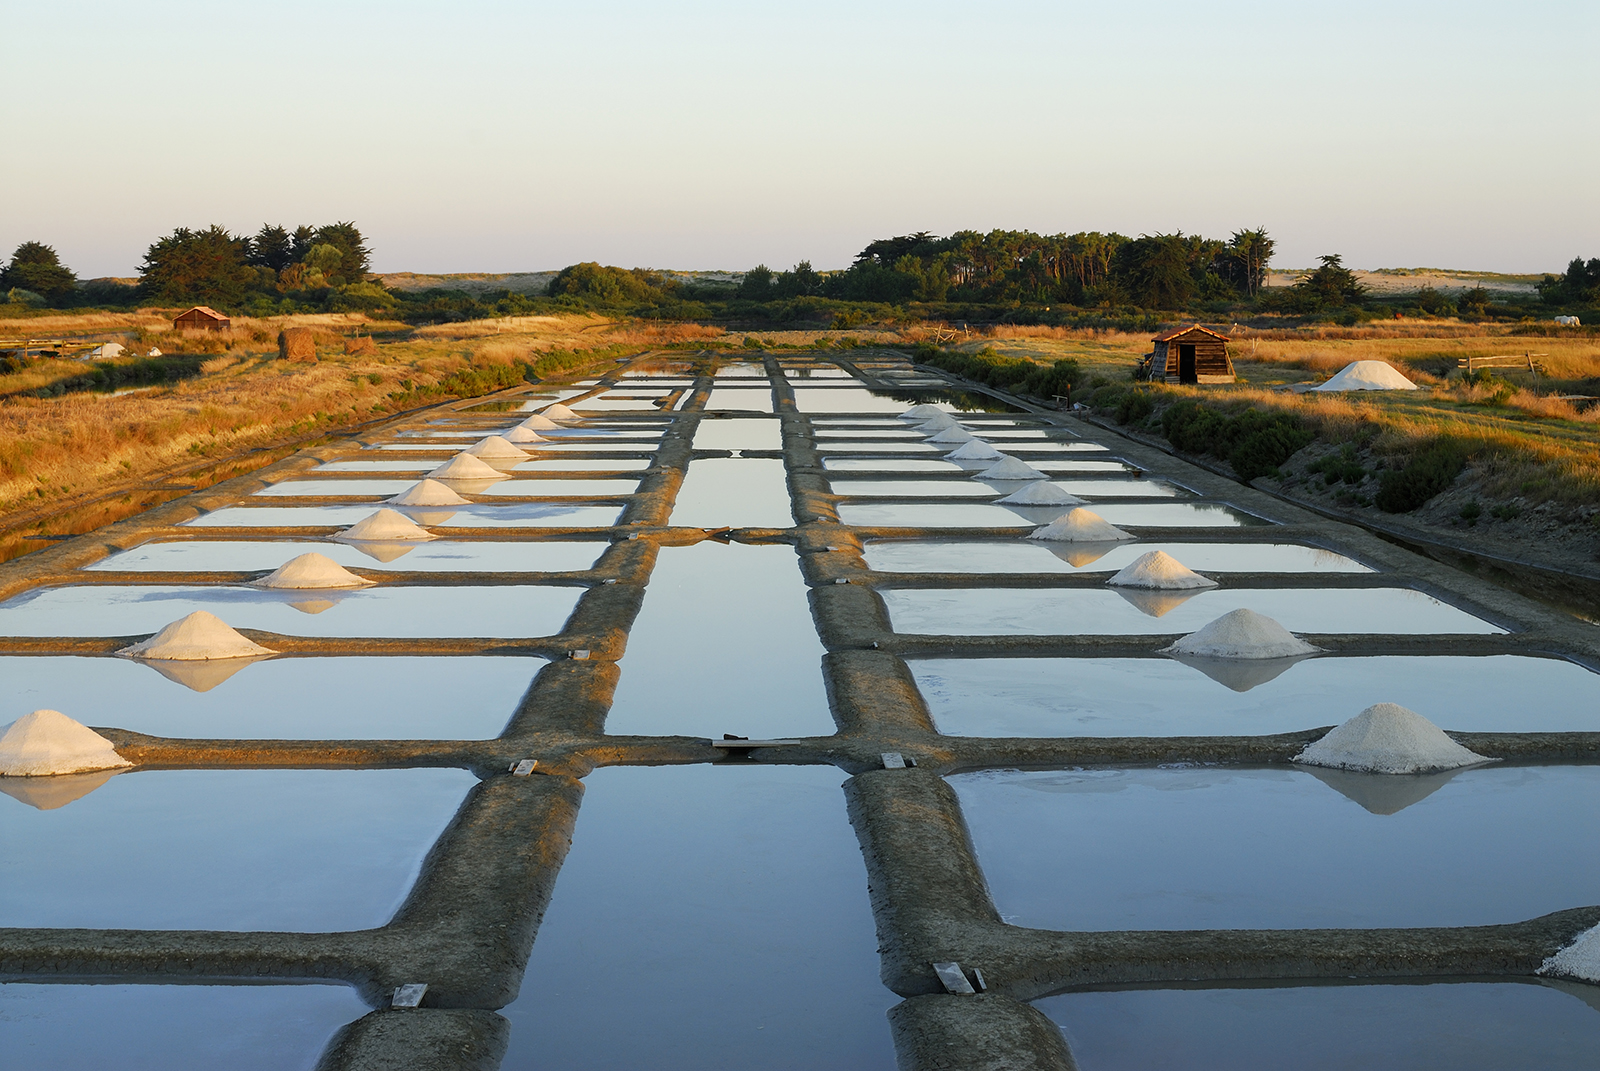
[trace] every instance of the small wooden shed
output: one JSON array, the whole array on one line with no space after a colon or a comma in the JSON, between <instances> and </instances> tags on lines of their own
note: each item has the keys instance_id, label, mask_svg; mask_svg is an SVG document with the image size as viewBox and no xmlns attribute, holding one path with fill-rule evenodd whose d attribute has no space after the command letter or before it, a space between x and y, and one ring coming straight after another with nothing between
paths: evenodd
<instances>
[{"instance_id":1,"label":"small wooden shed","mask_svg":"<svg viewBox=\"0 0 1600 1071\"><path fill-rule=\"evenodd\" d=\"M183 330L227 330L230 326L230 318L206 306L196 306L177 316L173 322L174 329Z\"/></svg>"},{"instance_id":2,"label":"small wooden shed","mask_svg":"<svg viewBox=\"0 0 1600 1071\"><path fill-rule=\"evenodd\" d=\"M1178 326L1153 338L1154 349L1145 359L1148 379L1164 378L1167 383L1184 384L1233 383L1237 379L1228 350L1228 336L1197 324Z\"/></svg>"}]
</instances>

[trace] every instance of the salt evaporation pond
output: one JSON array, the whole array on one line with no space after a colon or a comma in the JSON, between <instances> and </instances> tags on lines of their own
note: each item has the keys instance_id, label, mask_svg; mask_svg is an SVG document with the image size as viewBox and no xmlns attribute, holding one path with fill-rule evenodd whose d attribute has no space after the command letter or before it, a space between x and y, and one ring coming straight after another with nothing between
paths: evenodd
<instances>
[{"instance_id":1,"label":"salt evaporation pond","mask_svg":"<svg viewBox=\"0 0 1600 1071\"><path fill-rule=\"evenodd\" d=\"M427 514L450 514L442 519L422 518L431 521L430 527L526 527L549 528L606 527L616 524L621 511L619 506L577 506L555 503L524 503L475 503L459 506L427 507ZM318 527L351 525L372 514L379 504L365 503L346 505L287 507L273 506L225 507L183 523L193 527Z\"/></svg>"},{"instance_id":2,"label":"salt evaporation pond","mask_svg":"<svg viewBox=\"0 0 1600 1071\"><path fill-rule=\"evenodd\" d=\"M108 585L35 589L0 604L0 636L129 636L151 633L197 610L209 611L236 628L251 628L291 635L338 637L537 637L559 633L583 589L526 585L482 587L373 587L341 590L271 591L242 586L212 587Z\"/></svg>"},{"instance_id":3,"label":"salt evaporation pond","mask_svg":"<svg viewBox=\"0 0 1600 1071\"><path fill-rule=\"evenodd\" d=\"M711 392L705 409L709 411L746 411L762 413L774 412L770 387L763 386L759 388L717 386Z\"/></svg>"},{"instance_id":4,"label":"salt evaporation pond","mask_svg":"<svg viewBox=\"0 0 1600 1071\"><path fill-rule=\"evenodd\" d=\"M498 482L478 493L486 497L505 498L603 498L612 499L630 496L637 492L638 479L619 479L599 480L563 478L549 478L531 479L519 477Z\"/></svg>"},{"instance_id":5,"label":"salt evaporation pond","mask_svg":"<svg viewBox=\"0 0 1600 1071\"><path fill-rule=\"evenodd\" d=\"M860 851L845 814L841 773L832 767L678 767L596 769L589 777L573 840L535 944L519 998L501 1012L513 1023L506 1069L543 1066L584 1071L632 1067L666 1071L893 1069L895 1061L885 1014L899 999L880 983L877 942ZM820 984L794 985L795 977L816 979Z\"/></svg>"},{"instance_id":6,"label":"salt evaporation pond","mask_svg":"<svg viewBox=\"0 0 1600 1071\"><path fill-rule=\"evenodd\" d=\"M952 451L960 444L931 444L924 441L909 442L885 441L818 440L816 444L818 450L828 454L880 454L917 453L939 456Z\"/></svg>"},{"instance_id":7,"label":"salt evaporation pond","mask_svg":"<svg viewBox=\"0 0 1600 1071\"><path fill-rule=\"evenodd\" d=\"M1009 507L994 504L922 502L916 503L846 503L838 506L841 523L849 525L909 527L1003 527L1036 528L1074 508L1070 505ZM1272 522L1226 505L1194 502L1127 503L1109 502L1093 505L1093 511L1111 524L1144 527L1229 527L1266 525Z\"/></svg>"},{"instance_id":8,"label":"salt evaporation pond","mask_svg":"<svg viewBox=\"0 0 1600 1071\"><path fill-rule=\"evenodd\" d=\"M1254 663L1209 661L1192 666L1170 659L915 659L908 663L940 731L951 735L992 737L1266 735L1340 724L1376 702L1394 702L1422 714L1444 729L1467 732L1600 732L1600 676L1572 663L1555 659L1501 655L1484 657L1436 656L1328 657Z\"/></svg>"},{"instance_id":9,"label":"salt evaporation pond","mask_svg":"<svg viewBox=\"0 0 1600 1071\"><path fill-rule=\"evenodd\" d=\"M1154 617L1118 591L1107 589L938 589L881 591L897 633L944 635L1136 635L1192 632L1234 609L1247 608L1274 619L1291 631L1305 633L1370 633L1377 626L1387 633L1501 634L1506 630L1420 592L1402 588L1330 589L1211 589L1202 591Z\"/></svg>"},{"instance_id":10,"label":"salt evaporation pond","mask_svg":"<svg viewBox=\"0 0 1600 1071\"><path fill-rule=\"evenodd\" d=\"M788 528L794 524L782 461L774 459L698 458L690 463L669 520L669 524L708 528L731 527L767 527Z\"/></svg>"},{"instance_id":11,"label":"salt evaporation pond","mask_svg":"<svg viewBox=\"0 0 1600 1071\"><path fill-rule=\"evenodd\" d=\"M1116 572L1151 550L1160 549L1197 571L1366 573L1372 570L1340 554L1319 548L1290 544L1248 543L1187 543L1152 540L1097 546L1088 552L1083 545L1027 540L986 541L874 540L867 543L863 554L870 568L886 572L1037 573Z\"/></svg>"},{"instance_id":12,"label":"salt evaporation pond","mask_svg":"<svg viewBox=\"0 0 1600 1071\"><path fill-rule=\"evenodd\" d=\"M41 656L0 656L0 725L40 707L58 710L89 726L111 726L156 736L195 738L316 739L486 739L499 735L545 660L534 657L308 657L149 663L115 657Z\"/></svg>"},{"instance_id":13,"label":"salt evaporation pond","mask_svg":"<svg viewBox=\"0 0 1600 1071\"><path fill-rule=\"evenodd\" d=\"M779 420L737 417L724 419L703 419L698 425L693 442L694 448L712 450L747 450L778 451L782 449L781 425Z\"/></svg>"},{"instance_id":14,"label":"salt evaporation pond","mask_svg":"<svg viewBox=\"0 0 1600 1071\"><path fill-rule=\"evenodd\" d=\"M823 459L824 468L830 471L852 472L857 471L880 472L919 472L953 473L965 471L969 474L978 471L975 467L965 469L953 462L942 460L892 457L870 458L828 456ZM1079 459L1068 461L1046 460L1028 462L1036 469L1046 474L1105 473L1125 474L1137 471L1135 467L1121 460L1097 460ZM976 466L976 462L967 462L968 466Z\"/></svg>"},{"instance_id":15,"label":"salt evaporation pond","mask_svg":"<svg viewBox=\"0 0 1600 1071\"><path fill-rule=\"evenodd\" d=\"M835 730L820 668L823 649L817 636L796 555L789 546L755 546L706 542L690 547L663 547L620 666L621 676L606 727L608 734L691 735L720 739L724 732L758 739L833 734Z\"/></svg>"},{"instance_id":16,"label":"salt evaporation pond","mask_svg":"<svg viewBox=\"0 0 1600 1071\"><path fill-rule=\"evenodd\" d=\"M602 472L622 472L649 469L653 462L651 457L608 457L585 458L545 458L519 463L513 471L520 473L534 473L559 471Z\"/></svg>"},{"instance_id":17,"label":"salt evaporation pond","mask_svg":"<svg viewBox=\"0 0 1600 1071\"><path fill-rule=\"evenodd\" d=\"M1600 839L1600 812L1592 805L1600 786L1600 766L1507 767L1496 765L1428 775L1388 775L1300 769L1197 768L986 772L951 776L996 906L1006 921L1020 926L1068 930L1475 926L1524 920L1600 900L1600 855L1588 849Z\"/></svg>"},{"instance_id":18,"label":"salt evaporation pond","mask_svg":"<svg viewBox=\"0 0 1600 1071\"><path fill-rule=\"evenodd\" d=\"M965 478L885 480L836 478L831 481L832 493L847 497L892 498L943 498L962 499L1003 497L1019 489L1017 484L993 483ZM1092 502L1098 498L1153 497L1185 497L1191 493L1161 480L1108 478L1051 481L1057 488Z\"/></svg>"},{"instance_id":19,"label":"salt evaporation pond","mask_svg":"<svg viewBox=\"0 0 1600 1071\"><path fill-rule=\"evenodd\" d=\"M802 413L875 413L898 414L908 409L908 403L886 392L880 393L861 388L840 386L836 387L795 387L793 391L797 408Z\"/></svg>"},{"instance_id":20,"label":"salt evaporation pond","mask_svg":"<svg viewBox=\"0 0 1600 1071\"><path fill-rule=\"evenodd\" d=\"M436 462L425 458L408 459L354 459L326 461L311 472L345 471L414 471L423 473L437 466Z\"/></svg>"},{"instance_id":21,"label":"salt evaporation pond","mask_svg":"<svg viewBox=\"0 0 1600 1071\"><path fill-rule=\"evenodd\" d=\"M252 497L294 497L299 496L332 497L348 497L393 496L403 493L417 481L405 479L372 480L356 479L305 479L301 480L284 480L255 492Z\"/></svg>"},{"instance_id":22,"label":"salt evaporation pond","mask_svg":"<svg viewBox=\"0 0 1600 1071\"><path fill-rule=\"evenodd\" d=\"M302 553L317 552L345 567L363 570L550 572L588 571L610 544L602 541L456 542L442 540L382 543L377 549L381 557L374 557L366 547L333 541L240 541L208 540L151 542L117 553L85 568L92 570L135 571L239 571L272 570Z\"/></svg>"},{"instance_id":23,"label":"salt evaporation pond","mask_svg":"<svg viewBox=\"0 0 1600 1071\"><path fill-rule=\"evenodd\" d=\"M1536 984L1474 983L1420 985L1326 985L1291 988L1133 990L1063 994L1033 1003L1061 1027L1081 1071L1314 1071L1503 1071L1508 1068L1538 1068L1542 1071L1590 1071L1600 1050L1600 1013L1574 992Z\"/></svg>"},{"instance_id":24,"label":"salt evaporation pond","mask_svg":"<svg viewBox=\"0 0 1600 1071\"><path fill-rule=\"evenodd\" d=\"M6 817L0 833L0 927L38 927L322 931L361 929L385 924L408 894L426 854L478 780L466 771L447 769L373 770L229 770L138 771L109 777L97 788L57 809L39 810L15 800L0 799ZM4 787L13 795L18 783L36 778L7 778Z\"/></svg>"},{"instance_id":25,"label":"salt evaporation pond","mask_svg":"<svg viewBox=\"0 0 1600 1071\"><path fill-rule=\"evenodd\" d=\"M82 1071L87 1068L114 1068L118 1071L172 1071L185 1068L225 1068L229 1071L311 1071L336 1031L370 1011L351 988L343 985L236 985L30 984L0 982L0 1065L28 1071Z\"/></svg>"}]
</instances>

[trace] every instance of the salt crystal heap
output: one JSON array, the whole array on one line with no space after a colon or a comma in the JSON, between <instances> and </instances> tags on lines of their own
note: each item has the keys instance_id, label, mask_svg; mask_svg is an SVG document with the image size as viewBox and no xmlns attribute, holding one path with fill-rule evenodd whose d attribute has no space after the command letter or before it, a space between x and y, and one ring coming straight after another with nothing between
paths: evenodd
<instances>
[{"instance_id":1,"label":"salt crystal heap","mask_svg":"<svg viewBox=\"0 0 1600 1071\"><path fill-rule=\"evenodd\" d=\"M425 478L402 493L387 500L389 504L403 506L425 506L430 507L466 505L470 503L445 484L432 479Z\"/></svg>"},{"instance_id":2,"label":"salt crystal heap","mask_svg":"<svg viewBox=\"0 0 1600 1071\"><path fill-rule=\"evenodd\" d=\"M910 422L920 422L933 416L945 412L936 405L931 403L921 403L900 414L899 419Z\"/></svg>"},{"instance_id":3,"label":"salt crystal heap","mask_svg":"<svg viewBox=\"0 0 1600 1071\"><path fill-rule=\"evenodd\" d=\"M1029 482L1019 489L997 500L999 505L1082 505L1085 501L1067 492L1047 480L1037 480Z\"/></svg>"},{"instance_id":4,"label":"salt crystal heap","mask_svg":"<svg viewBox=\"0 0 1600 1071\"><path fill-rule=\"evenodd\" d=\"M940 411L918 425L917 430L926 436L930 436L937 433L961 425L952 417L944 411Z\"/></svg>"},{"instance_id":5,"label":"salt crystal heap","mask_svg":"<svg viewBox=\"0 0 1600 1071\"><path fill-rule=\"evenodd\" d=\"M342 542L383 542L405 540L429 540L437 538L395 510L385 508L356 523L332 538Z\"/></svg>"},{"instance_id":6,"label":"salt crystal heap","mask_svg":"<svg viewBox=\"0 0 1600 1071\"><path fill-rule=\"evenodd\" d=\"M1157 550L1142 555L1108 580L1109 585L1137 588L1160 589L1189 589L1214 587L1217 583L1189 569L1163 551Z\"/></svg>"},{"instance_id":7,"label":"salt crystal heap","mask_svg":"<svg viewBox=\"0 0 1600 1071\"><path fill-rule=\"evenodd\" d=\"M1211 658L1254 659L1283 658L1314 653L1319 649L1299 639L1273 619L1244 608L1225 614L1167 648L1162 652Z\"/></svg>"},{"instance_id":8,"label":"salt crystal heap","mask_svg":"<svg viewBox=\"0 0 1600 1071\"><path fill-rule=\"evenodd\" d=\"M525 459L530 455L500 435L490 435L467 449L464 453L487 460L518 460Z\"/></svg>"},{"instance_id":9,"label":"salt crystal heap","mask_svg":"<svg viewBox=\"0 0 1600 1071\"><path fill-rule=\"evenodd\" d=\"M1596 926L1578 935L1571 943L1554 955L1546 959L1537 974L1570 977L1593 983L1600 983L1600 926Z\"/></svg>"},{"instance_id":10,"label":"salt crystal heap","mask_svg":"<svg viewBox=\"0 0 1600 1071\"><path fill-rule=\"evenodd\" d=\"M993 465L973 474L973 478L988 481L1006 481L1043 480L1047 478L1045 474L1017 459L1007 455Z\"/></svg>"},{"instance_id":11,"label":"salt crystal heap","mask_svg":"<svg viewBox=\"0 0 1600 1071\"><path fill-rule=\"evenodd\" d=\"M1337 727L1302 751L1293 761L1309 765L1387 774L1409 774L1453 769L1492 760L1473 752L1454 741L1432 722L1411 710L1392 703L1378 703Z\"/></svg>"},{"instance_id":12,"label":"salt crystal heap","mask_svg":"<svg viewBox=\"0 0 1600 1071\"><path fill-rule=\"evenodd\" d=\"M943 430L934 435L928 437L928 443L936 445L949 445L953 446L970 442L976 438L973 434L963 427L956 425Z\"/></svg>"},{"instance_id":13,"label":"salt crystal heap","mask_svg":"<svg viewBox=\"0 0 1600 1071\"><path fill-rule=\"evenodd\" d=\"M946 460L959 461L977 461L998 460L1006 456L989 444L978 438L972 438L957 449L945 455Z\"/></svg>"},{"instance_id":14,"label":"salt crystal heap","mask_svg":"<svg viewBox=\"0 0 1600 1071\"><path fill-rule=\"evenodd\" d=\"M1080 507L1073 509L1049 524L1037 529L1027 537L1031 539L1066 542L1107 542L1133 539L1133 536L1112 525L1097 514L1085 508Z\"/></svg>"},{"instance_id":15,"label":"salt crystal heap","mask_svg":"<svg viewBox=\"0 0 1600 1071\"><path fill-rule=\"evenodd\" d=\"M57 711L41 708L10 724L0 736L0 775L24 777L71 774L126 767L134 765L118 755L110 741L71 718Z\"/></svg>"},{"instance_id":16,"label":"salt crystal heap","mask_svg":"<svg viewBox=\"0 0 1600 1071\"><path fill-rule=\"evenodd\" d=\"M196 611L179 620L170 623L152 637L117 652L119 656L151 660L199 660L255 657L276 653L247 639L214 615L205 611Z\"/></svg>"},{"instance_id":17,"label":"salt crystal heap","mask_svg":"<svg viewBox=\"0 0 1600 1071\"><path fill-rule=\"evenodd\" d=\"M349 571L325 556L314 552L297 556L267 576L254 582L254 586L276 589L328 589L360 587L375 583Z\"/></svg>"},{"instance_id":18,"label":"salt crystal heap","mask_svg":"<svg viewBox=\"0 0 1600 1071\"><path fill-rule=\"evenodd\" d=\"M1376 360L1363 360L1350 363L1326 382L1310 389L1321 392L1337 392L1363 390L1415 390L1419 388L1401 373L1385 362Z\"/></svg>"},{"instance_id":19,"label":"salt crystal heap","mask_svg":"<svg viewBox=\"0 0 1600 1071\"><path fill-rule=\"evenodd\" d=\"M560 424L575 423L579 422L583 419L574 411L560 403L555 403L540 411L544 417Z\"/></svg>"},{"instance_id":20,"label":"salt crystal heap","mask_svg":"<svg viewBox=\"0 0 1600 1071\"><path fill-rule=\"evenodd\" d=\"M438 480L444 479L468 481L475 480L501 480L505 475L480 458L469 453L460 453L447 462L427 474L429 479Z\"/></svg>"},{"instance_id":21,"label":"salt crystal heap","mask_svg":"<svg viewBox=\"0 0 1600 1071\"><path fill-rule=\"evenodd\" d=\"M543 431L559 429L561 426L547 416L535 412L524 420L516 427L532 431Z\"/></svg>"},{"instance_id":22,"label":"salt crystal heap","mask_svg":"<svg viewBox=\"0 0 1600 1071\"><path fill-rule=\"evenodd\" d=\"M507 431L503 437L508 443L518 443L535 444L550 441L533 429L520 424Z\"/></svg>"}]
</instances>

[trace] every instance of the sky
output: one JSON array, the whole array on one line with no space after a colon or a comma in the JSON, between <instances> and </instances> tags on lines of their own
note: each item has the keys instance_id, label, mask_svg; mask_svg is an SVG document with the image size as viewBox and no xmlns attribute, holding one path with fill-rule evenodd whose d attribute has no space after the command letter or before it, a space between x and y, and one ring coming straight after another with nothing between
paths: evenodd
<instances>
[{"instance_id":1,"label":"sky","mask_svg":"<svg viewBox=\"0 0 1600 1071\"><path fill-rule=\"evenodd\" d=\"M742 270L757 263L842 268L872 239L924 230L1227 234L1263 225L1279 243L1274 266L1303 267L1332 252L1357 268L1424 266L1518 272L1559 271L1573 256L1600 257L1600 3L1366 2L939 2L700 3L278 0L274 3L77 0L1 1L0 256L25 239L51 243L80 277L133 276L149 243L175 228L356 221L384 272L536 271L589 259L629 267Z\"/></svg>"}]
</instances>

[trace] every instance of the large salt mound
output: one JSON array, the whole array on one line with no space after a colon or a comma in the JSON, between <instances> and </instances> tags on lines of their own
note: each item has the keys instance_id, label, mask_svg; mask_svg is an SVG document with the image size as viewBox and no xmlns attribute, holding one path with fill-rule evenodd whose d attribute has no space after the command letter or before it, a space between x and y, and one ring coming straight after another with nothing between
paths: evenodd
<instances>
[{"instance_id":1,"label":"large salt mound","mask_svg":"<svg viewBox=\"0 0 1600 1071\"><path fill-rule=\"evenodd\" d=\"M1140 588L1163 589L1190 589L1216 586L1216 582L1189 569L1163 551L1157 550L1144 554L1117 573L1106 582L1110 585Z\"/></svg>"},{"instance_id":2,"label":"large salt mound","mask_svg":"<svg viewBox=\"0 0 1600 1071\"><path fill-rule=\"evenodd\" d=\"M977 438L973 438L957 449L945 455L947 460L964 461L977 461L999 459L1006 456L989 444Z\"/></svg>"},{"instance_id":3,"label":"large salt mound","mask_svg":"<svg viewBox=\"0 0 1600 1071\"><path fill-rule=\"evenodd\" d=\"M542 409L541 414L548 419L562 424L579 422L583 419L574 411L559 402Z\"/></svg>"},{"instance_id":4,"label":"large salt mound","mask_svg":"<svg viewBox=\"0 0 1600 1071\"><path fill-rule=\"evenodd\" d=\"M1065 491L1047 480L1030 481L1019 489L997 500L999 504L1010 505L1082 505L1085 501Z\"/></svg>"},{"instance_id":5,"label":"large salt mound","mask_svg":"<svg viewBox=\"0 0 1600 1071\"><path fill-rule=\"evenodd\" d=\"M353 573L319 553L312 552L297 556L267 576L253 582L258 587L280 589L311 589L348 588L370 585L374 582Z\"/></svg>"},{"instance_id":6,"label":"large salt mound","mask_svg":"<svg viewBox=\"0 0 1600 1071\"><path fill-rule=\"evenodd\" d=\"M1165 653L1182 654L1215 658L1249 658L1256 659L1279 658L1315 653L1318 649L1296 637L1275 620L1242 607L1225 614L1165 649Z\"/></svg>"},{"instance_id":7,"label":"large salt mound","mask_svg":"<svg viewBox=\"0 0 1600 1071\"><path fill-rule=\"evenodd\" d=\"M940 411L918 425L917 430L923 434L928 436L947 429L960 426L958 422L947 413Z\"/></svg>"},{"instance_id":8,"label":"large salt mound","mask_svg":"<svg viewBox=\"0 0 1600 1071\"><path fill-rule=\"evenodd\" d=\"M426 478L400 494L387 500L390 505L411 506L451 506L468 504L467 500L463 498L448 486L435 480Z\"/></svg>"},{"instance_id":9,"label":"large salt mound","mask_svg":"<svg viewBox=\"0 0 1600 1071\"><path fill-rule=\"evenodd\" d=\"M499 434L486 437L463 452L484 459L525 459L530 455Z\"/></svg>"},{"instance_id":10,"label":"large salt mound","mask_svg":"<svg viewBox=\"0 0 1600 1071\"><path fill-rule=\"evenodd\" d=\"M1112 525L1088 509L1079 507L1072 510L1049 524L1035 530L1027 538L1041 540L1068 542L1105 542L1134 539L1131 535Z\"/></svg>"},{"instance_id":11,"label":"large salt mound","mask_svg":"<svg viewBox=\"0 0 1600 1071\"><path fill-rule=\"evenodd\" d=\"M974 440L975 436L963 427L957 425L945 429L934 435L928 437L927 442L936 445L954 445L963 444Z\"/></svg>"},{"instance_id":12,"label":"large salt mound","mask_svg":"<svg viewBox=\"0 0 1600 1071\"><path fill-rule=\"evenodd\" d=\"M1323 767L1390 774L1408 774L1450 769L1491 761L1458 744L1427 719L1408 709L1392 703L1378 703L1337 727L1295 757L1294 762Z\"/></svg>"},{"instance_id":13,"label":"large salt mound","mask_svg":"<svg viewBox=\"0 0 1600 1071\"><path fill-rule=\"evenodd\" d=\"M151 638L118 651L119 656L143 659L172 660L197 660L254 657L276 653L247 639L214 615L205 611L196 611L179 620L170 623Z\"/></svg>"},{"instance_id":14,"label":"large salt mound","mask_svg":"<svg viewBox=\"0 0 1600 1071\"><path fill-rule=\"evenodd\" d=\"M439 480L445 479L458 480L499 480L504 478L503 474L480 458L469 453L460 453L447 462L427 474L428 479Z\"/></svg>"},{"instance_id":15,"label":"large salt mound","mask_svg":"<svg viewBox=\"0 0 1600 1071\"><path fill-rule=\"evenodd\" d=\"M517 427L527 430L535 431L558 430L561 426L545 415L535 413L521 422Z\"/></svg>"},{"instance_id":16,"label":"large salt mound","mask_svg":"<svg viewBox=\"0 0 1600 1071\"><path fill-rule=\"evenodd\" d=\"M1572 943L1544 961L1537 973L1544 975L1553 975L1577 978L1594 983L1600 983L1600 925L1579 934Z\"/></svg>"},{"instance_id":17,"label":"large salt mound","mask_svg":"<svg viewBox=\"0 0 1600 1071\"><path fill-rule=\"evenodd\" d=\"M973 474L973 478L989 481L1046 480L1046 475L1012 456L1004 456L1001 460L977 473Z\"/></svg>"},{"instance_id":18,"label":"large salt mound","mask_svg":"<svg viewBox=\"0 0 1600 1071\"><path fill-rule=\"evenodd\" d=\"M342 542L362 541L431 540L435 537L403 515L394 510L385 508L347 528L332 538Z\"/></svg>"},{"instance_id":19,"label":"large salt mound","mask_svg":"<svg viewBox=\"0 0 1600 1071\"><path fill-rule=\"evenodd\" d=\"M1351 363L1326 382L1310 389L1314 391L1328 391L1332 392L1366 390L1416 390L1417 386L1386 362L1374 360L1363 360Z\"/></svg>"},{"instance_id":20,"label":"large salt mound","mask_svg":"<svg viewBox=\"0 0 1600 1071\"><path fill-rule=\"evenodd\" d=\"M900 414L899 419L911 422L920 422L935 415L945 413L937 405L930 403L921 403Z\"/></svg>"},{"instance_id":21,"label":"large salt mound","mask_svg":"<svg viewBox=\"0 0 1600 1071\"><path fill-rule=\"evenodd\" d=\"M0 738L0 776L42 776L80 773L134 765L117 754L111 742L80 723L55 710L41 709L33 712L10 724Z\"/></svg>"},{"instance_id":22,"label":"large salt mound","mask_svg":"<svg viewBox=\"0 0 1600 1071\"><path fill-rule=\"evenodd\" d=\"M507 431L503 437L508 443L523 443L534 444L548 442L548 439L532 429L520 424Z\"/></svg>"}]
</instances>

